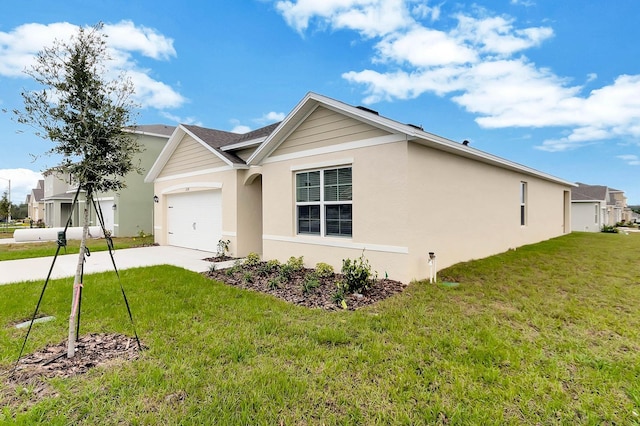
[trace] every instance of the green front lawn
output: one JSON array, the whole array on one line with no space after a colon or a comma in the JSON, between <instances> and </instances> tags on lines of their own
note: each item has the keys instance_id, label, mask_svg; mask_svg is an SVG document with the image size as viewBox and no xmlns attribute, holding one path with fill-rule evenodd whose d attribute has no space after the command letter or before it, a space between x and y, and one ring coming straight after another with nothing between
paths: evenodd
<instances>
[{"instance_id":1,"label":"green front lawn","mask_svg":"<svg viewBox=\"0 0 640 426\"><path fill-rule=\"evenodd\" d=\"M15 243L9 244L0 244L0 261L51 256L55 255L58 244L54 241L47 241L45 242ZM147 244L153 244L154 239L152 235L141 237L120 237L112 238L115 249L129 248L141 246ZM107 241L102 238L97 239L87 239L87 247L93 252L108 250ZM80 244L80 240L67 240L67 247L61 247L60 254L75 254L79 252Z\"/></svg>"},{"instance_id":2,"label":"green front lawn","mask_svg":"<svg viewBox=\"0 0 640 426\"><path fill-rule=\"evenodd\" d=\"M0 422L26 424L294 425L339 424L480 424L640 424L640 280L640 235L578 233L481 260L460 264L439 273L439 278L460 283L456 288L422 282L409 285L405 292L367 309L355 311L328 312L297 307L264 295L227 286L175 267L163 266L122 271L122 278L130 300L139 335L148 348L137 361L95 369L82 377L48 380L56 395L37 401L34 386L10 391L0 375L0 408L10 392L20 400L0 409ZM83 297L82 332L132 332L113 272L86 276ZM0 286L0 369L7 370L15 361L25 332L10 325L31 315L41 289L41 282ZM34 326L27 352L65 339L72 283L71 279L52 282L40 311L57 319Z\"/></svg>"}]
</instances>

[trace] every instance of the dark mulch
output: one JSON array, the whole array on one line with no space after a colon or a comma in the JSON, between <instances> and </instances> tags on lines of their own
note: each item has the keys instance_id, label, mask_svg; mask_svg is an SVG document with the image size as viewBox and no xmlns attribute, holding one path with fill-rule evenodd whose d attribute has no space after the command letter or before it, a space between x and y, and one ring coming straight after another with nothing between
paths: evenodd
<instances>
[{"instance_id":1,"label":"dark mulch","mask_svg":"<svg viewBox=\"0 0 640 426\"><path fill-rule=\"evenodd\" d=\"M343 278L342 274L334 274L330 277L318 279L320 285L305 292L304 285L305 277L315 270L305 268L294 273L288 281L275 283L279 275L278 270L266 271L266 262L261 262L255 266L240 265L232 268L230 273L228 269L223 269L206 272L205 276L231 285L272 295L288 302L311 308L319 308L329 310L340 310L345 308L335 298L338 288L338 284ZM406 287L403 283L388 279L377 279L371 287L360 294L345 294L346 309L353 310L368 306L403 291Z\"/></svg>"},{"instance_id":2,"label":"dark mulch","mask_svg":"<svg viewBox=\"0 0 640 426\"><path fill-rule=\"evenodd\" d=\"M214 263L228 261L233 260L237 260L237 258L232 257L225 255L220 255L218 256L206 258L202 259L205 261L212 262Z\"/></svg>"},{"instance_id":3,"label":"dark mulch","mask_svg":"<svg viewBox=\"0 0 640 426\"><path fill-rule=\"evenodd\" d=\"M0 393L0 405L16 403L21 395L37 400L52 395L52 389L47 383L46 379L55 377L66 378L83 374L96 367L110 365L135 359L139 356L139 349L136 339L118 334L88 334L80 338L77 343L75 356L71 358L66 358L67 346L66 341L56 345L48 346L41 350L22 357L16 365L12 365L10 371L3 371L2 376L6 375L5 382L9 391L4 394Z\"/></svg>"}]
</instances>

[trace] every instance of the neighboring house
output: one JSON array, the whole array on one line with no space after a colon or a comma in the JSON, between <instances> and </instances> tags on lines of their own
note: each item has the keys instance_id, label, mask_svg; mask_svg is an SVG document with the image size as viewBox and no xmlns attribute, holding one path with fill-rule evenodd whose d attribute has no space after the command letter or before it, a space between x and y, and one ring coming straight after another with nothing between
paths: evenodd
<instances>
[{"instance_id":1,"label":"neighboring house","mask_svg":"<svg viewBox=\"0 0 640 426\"><path fill-rule=\"evenodd\" d=\"M144 183L144 177L160 153L176 127L161 125L141 125L131 131L137 138L143 150L135 159L143 171L142 175L132 171L125 177L126 187L118 192L103 192L95 195L95 200L103 216L105 227L114 236L133 236L142 232L148 234L153 233L153 185ZM77 185L70 176L49 172L45 172L44 199L46 212L45 221L47 227L63 227L71 214L72 226L80 226L85 201L84 196L80 196L78 206L72 212L71 207L77 189ZM91 206L90 211L90 225L99 225L95 211Z\"/></svg>"},{"instance_id":2,"label":"neighboring house","mask_svg":"<svg viewBox=\"0 0 640 426\"><path fill-rule=\"evenodd\" d=\"M40 220L44 221L45 212L45 208L43 200L44 194L44 188L45 180L38 180L36 187L31 190L30 194L27 195L27 201L28 217L35 223Z\"/></svg>"},{"instance_id":3,"label":"neighboring house","mask_svg":"<svg viewBox=\"0 0 640 426\"><path fill-rule=\"evenodd\" d=\"M25 203L27 207L27 217L35 224L39 220L44 221L44 204L43 200L44 192L44 180L38 180L36 187L31 190L29 194L26 195Z\"/></svg>"},{"instance_id":4,"label":"neighboring house","mask_svg":"<svg viewBox=\"0 0 640 426\"><path fill-rule=\"evenodd\" d=\"M616 189L611 188L609 189L610 195L610 208L613 212L613 223L610 225L615 225L619 223L628 223L632 221L632 210L628 206L627 202L627 198L624 191Z\"/></svg>"},{"instance_id":5,"label":"neighboring house","mask_svg":"<svg viewBox=\"0 0 640 426\"><path fill-rule=\"evenodd\" d=\"M600 232L604 225L609 225L609 210L608 205L610 198L609 187L601 185L589 185L582 183L577 183L577 186L571 189L571 217L572 231L595 232Z\"/></svg>"},{"instance_id":6,"label":"neighboring house","mask_svg":"<svg viewBox=\"0 0 640 426\"><path fill-rule=\"evenodd\" d=\"M282 122L242 135L186 125L177 128L147 176L146 181L153 182L158 200L155 211L155 234L157 243L214 251L219 240L231 240L231 253L239 257L257 251L266 259L285 261L291 256L303 256L307 266L326 261L339 271L345 258L356 258L364 253L378 274L406 282L427 277L429 252L435 253L438 268L570 233L570 195L572 183L424 131L416 126L399 123L366 108L356 107L309 92Z\"/></svg>"}]
</instances>

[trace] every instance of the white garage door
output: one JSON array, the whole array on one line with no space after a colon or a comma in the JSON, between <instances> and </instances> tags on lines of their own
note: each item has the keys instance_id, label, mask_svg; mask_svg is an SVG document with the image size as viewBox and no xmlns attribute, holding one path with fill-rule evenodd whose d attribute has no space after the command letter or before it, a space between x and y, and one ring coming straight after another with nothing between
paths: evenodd
<instances>
[{"instance_id":1,"label":"white garage door","mask_svg":"<svg viewBox=\"0 0 640 426\"><path fill-rule=\"evenodd\" d=\"M222 237L222 213L221 190L209 190L168 195L167 204L168 244L170 245L214 252L216 251L218 242Z\"/></svg>"}]
</instances>

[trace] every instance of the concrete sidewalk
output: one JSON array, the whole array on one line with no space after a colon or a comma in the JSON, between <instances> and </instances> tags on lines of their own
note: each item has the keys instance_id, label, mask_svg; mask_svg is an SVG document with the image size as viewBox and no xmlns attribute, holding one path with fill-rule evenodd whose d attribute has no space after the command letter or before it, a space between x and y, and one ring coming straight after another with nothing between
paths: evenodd
<instances>
[{"instance_id":1,"label":"concrete sidewalk","mask_svg":"<svg viewBox=\"0 0 640 426\"><path fill-rule=\"evenodd\" d=\"M170 246L152 246L146 247L114 250L114 258L118 270L130 268L166 264L177 266L195 272L206 272L212 263L202 259L214 257L215 253ZM7 261L0 261L0 285L25 281L44 281L46 278L53 261L53 256L37 258ZM85 274L114 270L108 250L100 252L92 252L86 259L84 270ZM57 257L51 276L52 279L75 276L78 258L78 254L62 255ZM234 262L230 261L217 266L223 268Z\"/></svg>"}]
</instances>

